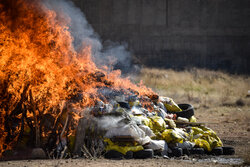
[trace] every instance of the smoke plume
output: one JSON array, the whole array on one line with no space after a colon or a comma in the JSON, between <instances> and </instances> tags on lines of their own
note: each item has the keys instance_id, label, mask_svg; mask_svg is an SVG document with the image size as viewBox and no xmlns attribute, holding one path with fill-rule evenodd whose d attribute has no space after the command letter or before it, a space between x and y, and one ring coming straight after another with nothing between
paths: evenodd
<instances>
[{"instance_id":1,"label":"smoke plume","mask_svg":"<svg viewBox=\"0 0 250 167\"><path fill-rule=\"evenodd\" d=\"M64 21L68 22L70 32L73 38L73 44L76 50L79 51L86 46L90 45L92 49L92 56L93 60L99 67L106 66L111 70L113 69L113 65L117 67L126 72L130 66L131 62L130 54L127 50L127 46L125 44L123 45L110 41L106 41L104 48L101 41L98 35L93 29L91 25L88 22L84 14L79 8L77 8L73 2L69 0L43 0L42 3L48 8L56 12L57 17L64 20Z\"/></svg>"}]
</instances>

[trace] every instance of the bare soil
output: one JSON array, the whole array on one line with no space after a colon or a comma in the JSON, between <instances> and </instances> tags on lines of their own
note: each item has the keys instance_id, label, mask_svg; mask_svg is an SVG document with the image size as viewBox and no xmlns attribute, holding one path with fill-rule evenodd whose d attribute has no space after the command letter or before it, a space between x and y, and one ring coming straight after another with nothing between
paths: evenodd
<instances>
[{"instance_id":1,"label":"bare soil","mask_svg":"<svg viewBox=\"0 0 250 167\"><path fill-rule=\"evenodd\" d=\"M249 165L250 141L250 116L249 107L222 107L215 108L201 108L196 111L196 116L199 120L199 122L205 122L207 126L216 131L218 135L222 140L225 146L232 146L236 149L236 154L232 156L220 156L223 158L228 159L228 162L220 163L215 157L207 156L201 156L183 157L175 159L169 159L159 158L140 160L118 160L96 159L91 160L81 159L71 159L49 160L32 160L12 161L8 161L0 162L0 166L6 167L23 166L23 167L28 166L34 167L39 166L47 166L51 167L62 166L62 167L67 166L87 166L92 167L115 166L119 167L126 166L150 167L167 166L192 166L196 167L205 166L239 166L245 166ZM230 163L230 158L237 158L241 158L239 162L234 162ZM211 158L211 160L205 161L201 160L207 158Z\"/></svg>"},{"instance_id":2,"label":"bare soil","mask_svg":"<svg viewBox=\"0 0 250 167\"><path fill-rule=\"evenodd\" d=\"M94 160L74 159L69 159L67 160L32 160L16 161L2 162L1 161L0 166L7 167L14 167L18 166L22 167L29 166L34 167L38 166L43 167L55 167L59 166L64 167L68 166L87 167L85 166L92 167L97 167L112 166L121 167L125 166L130 167L138 166L139 167L153 167L170 166L183 167L188 166L192 166L196 167L201 166L207 167L212 166L227 166L229 165L225 165L214 162L210 163L202 162L202 163L194 161L190 162L186 162L179 160L155 159L135 160L116 160L98 159Z\"/></svg>"}]
</instances>

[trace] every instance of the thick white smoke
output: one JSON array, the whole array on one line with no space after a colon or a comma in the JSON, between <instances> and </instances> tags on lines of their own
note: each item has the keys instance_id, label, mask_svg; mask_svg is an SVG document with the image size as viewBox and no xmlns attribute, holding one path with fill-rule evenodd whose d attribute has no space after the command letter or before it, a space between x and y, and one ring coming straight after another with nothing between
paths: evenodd
<instances>
[{"instance_id":1,"label":"thick white smoke","mask_svg":"<svg viewBox=\"0 0 250 167\"><path fill-rule=\"evenodd\" d=\"M69 23L69 29L74 39L73 44L77 51L81 49L82 47L86 47L87 45L91 45L92 49L92 53L93 59L98 66L100 67L104 65L110 67L117 64L124 69L121 70L126 70L129 68L131 61L130 54L127 50L126 45L122 45L112 42L106 42L107 46L103 47L101 40L98 35L88 23L85 16L79 8L75 6L73 2L69 0L42 0L43 4L48 8L56 12L57 17L67 20Z\"/></svg>"}]
</instances>

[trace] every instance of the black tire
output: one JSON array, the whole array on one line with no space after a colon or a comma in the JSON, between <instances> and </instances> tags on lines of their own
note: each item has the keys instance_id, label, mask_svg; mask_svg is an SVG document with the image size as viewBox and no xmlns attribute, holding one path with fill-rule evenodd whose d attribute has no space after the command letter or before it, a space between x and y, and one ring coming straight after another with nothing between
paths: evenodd
<instances>
[{"instance_id":1,"label":"black tire","mask_svg":"<svg viewBox=\"0 0 250 167\"><path fill-rule=\"evenodd\" d=\"M166 155L164 156L168 156L168 152L165 150L161 151L163 150L153 150L154 152L154 156L161 156L159 157Z\"/></svg>"},{"instance_id":2,"label":"black tire","mask_svg":"<svg viewBox=\"0 0 250 167\"><path fill-rule=\"evenodd\" d=\"M153 150L151 149L143 149L145 150L138 151L133 153L134 156L132 156L136 159L140 159L153 158Z\"/></svg>"},{"instance_id":3,"label":"black tire","mask_svg":"<svg viewBox=\"0 0 250 167\"><path fill-rule=\"evenodd\" d=\"M194 148L190 150L191 155L192 154L196 154L201 155L205 154L205 150L202 148Z\"/></svg>"},{"instance_id":4,"label":"black tire","mask_svg":"<svg viewBox=\"0 0 250 167\"><path fill-rule=\"evenodd\" d=\"M234 155L235 153L235 149L232 147L222 147L223 151L223 155Z\"/></svg>"},{"instance_id":5,"label":"black tire","mask_svg":"<svg viewBox=\"0 0 250 167\"><path fill-rule=\"evenodd\" d=\"M162 152L164 151L161 150L153 150L154 152L154 156L162 156Z\"/></svg>"},{"instance_id":6,"label":"black tire","mask_svg":"<svg viewBox=\"0 0 250 167\"><path fill-rule=\"evenodd\" d=\"M183 155L183 151L182 148L176 147L175 147L171 149L172 151L173 152L169 153L169 156L172 157L179 157Z\"/></svg>"},{"instance_id":7,"label":"black tire","mask_svg":"<svg viewBox=\"0 0 250 167\"><path fill-rule=\"evenodd\" d=\"M129 103L125 102L118 102L120 106L120 107L128 109L130 109Z\"/></svg>"},{"instance_id":8,"label":"black tire","mask_svg":"<svg viewBox=\"0 0 250 167\"><path fill-rule=\"evenodd\" d=\"M189 149L185 148L184 150L183 148L183 155L185 155L189 156L191 153L191 149Z\"/></svg>"},{"instance_id":9,"label":"black tire","mask_svg":"<svg viewBox=\"0 0 250 167\"><path fill-rule=\"evenodd\" d=\"M104 155L105 158L108 159L123 159L124 155L123 154L119 152L114 150L109 150L111 151L107 151Z\"/></svg>"},{"instance_id":10,"label":"black tire","mask_svg":"<svg viewBox=\"0 0 250 167\"><path fill-rule=\"evenodd\" d=\"M177 115L177 117L181 117L189 119L190 118L194 115L194 107L190 104L178 104L178 105L182 110L183 111L175 112L169 112L175 114Z\"/></svg>"},{"instance_id":11,"label":"black tire","mask_svg":"<svg viewBox=\"0 0 250 167\"><path fill-rule=\"evenodd\" d=\"M215 155L219 156L217 155L223 155L223 151L222 147L217 147L213 149L212 150L210 154Z\"/></svg>"},{"instance_id":12,"label":"black tire","mask_svg":"<svg viewBox=\"0 0 250 167\"><path fill-rule=\"evenodd\" d=\"M124 157L126 159L133 159L133 152L132 151L128 151Z\"/></svg>"}]
</instances>

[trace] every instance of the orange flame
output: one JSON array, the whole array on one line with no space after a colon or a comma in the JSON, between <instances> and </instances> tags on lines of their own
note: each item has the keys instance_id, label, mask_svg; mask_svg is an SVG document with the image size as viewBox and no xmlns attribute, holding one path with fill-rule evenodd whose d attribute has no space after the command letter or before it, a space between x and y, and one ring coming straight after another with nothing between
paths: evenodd
<instances>
[{"instance_id":1,"label":"orange flame","mask_svg":"<svg viewBox=\"0 0 250 167\"><path fill-rule=\"evenodd\" d=\"M14 127L8 127L6 118L13 118L12 114L19 115L21 120L24 108L28 111L27 116L34 124L36 114L42 117L48 113L57 117L58 113L58 109L64 102L81 95L83 99L71 106L78 106L82 108L89 106L93 106L100 97L99 88L106 87L116 90L125 89L130 89L136 91L141 95L150 94L155 94L152 90L142 85L136 85L130 82L129 78L121 78L121 71L116 71L108 72L96 66L91 57L91 46L85 46L80 53L76 52L72 44L73 40L66 21L59 20L55 12L47 9L37 2L22 0L7 0L9 1L0 3L0 96L0 153L9 148L12 143L17 141L17 136L9 133L16 131L20 132L21 123ZM104 76L98 77L98 73ZM6 141L9 135L10 141Z\"/></svg>"}]
</instances>

